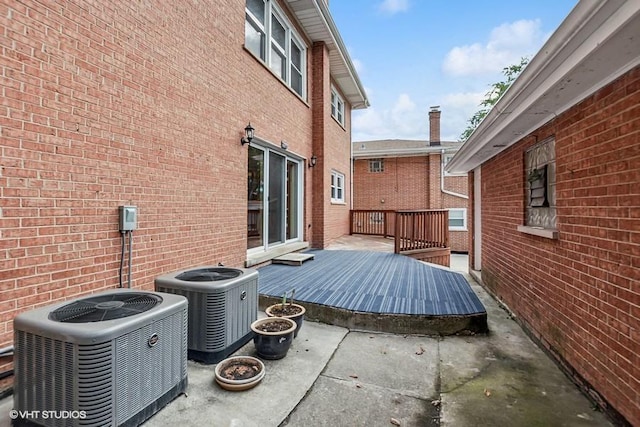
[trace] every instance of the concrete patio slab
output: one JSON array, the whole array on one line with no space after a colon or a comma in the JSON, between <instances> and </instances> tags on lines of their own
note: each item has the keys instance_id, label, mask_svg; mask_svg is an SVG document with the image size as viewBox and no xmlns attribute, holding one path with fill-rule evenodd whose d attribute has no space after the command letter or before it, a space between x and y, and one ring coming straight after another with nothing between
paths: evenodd
<instances>
[{"instance_id":1,"label":"concrete patio slab","mask_svg":"<svg viewBox=\"0 0 640 427\"><path fill-rule=\"evenodd\" d=\"M312 322L305 322L284 360L264 361L266 374L261 383L252 389L240 392L226 391L219 387L214 380L214 365L205 365L189 361L189 379L188 396L180 396L143 425L150 427L171 426L254 426L258 427L271 426L278 426L304 397L328 362L348 331L345 329ZM250 342L234 354L255 356L255 346Z\"/></svg>"},{"instance_id":2,"label":"concrete patio slab","mask_svg":"<svg viewBox=\"0 0 640 427\"><path fill-rule=\"evenodd\" d=\"M525 427L540 426L611 427L611 423L602 413L593 410L593 405L547 355L538 348L518 325L481 286L465 275L487 311L489 334L437 337L356 331L306 320L288 355L280 361L265 361L267 375L262 383L253 389L242 392L223 391L214 381L214 366L188 362L189 380L188 397L180 396L148 421L144 426L283 427L349 426L386 427L397 421L401 427L473 427L496 426ZM11 396L0 401L0 427L10 427ZM235 354L254 355L254 348L251 341Z\"/></svg>"}]
</instances>

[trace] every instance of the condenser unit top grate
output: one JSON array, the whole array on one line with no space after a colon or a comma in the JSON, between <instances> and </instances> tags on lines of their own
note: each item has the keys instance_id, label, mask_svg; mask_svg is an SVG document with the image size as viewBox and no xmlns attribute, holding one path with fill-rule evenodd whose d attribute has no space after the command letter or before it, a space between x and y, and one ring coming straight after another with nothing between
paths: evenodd
<instances>
[{"instance_id":1,"label":"condenser unit top grate","mask_svg":"<svg viewBox=\"0 0 640 427\"><path fill-rule=\"evenodd\" d=\"M142 313L148 311L163 300L160 296L148 293L124 292L126 293L114 293L106 295L99 295L77 300L52 311L49 315L50 320L66 323L79 323L98 322L123 318Z\"/></svg>"},{"instance_id":2,"label":"condenser unit top grate","mask_svg":"<svg viewBox=\"0 0 640 427\"><path fill-rule=\"evenodd\" d=\"M179 280L193 282L205 282L226 280L235 278L242 274L242 271L238 269L213 267L214 268L204 268L189 270L174 277Z\"/></svg>"}]
</instances>

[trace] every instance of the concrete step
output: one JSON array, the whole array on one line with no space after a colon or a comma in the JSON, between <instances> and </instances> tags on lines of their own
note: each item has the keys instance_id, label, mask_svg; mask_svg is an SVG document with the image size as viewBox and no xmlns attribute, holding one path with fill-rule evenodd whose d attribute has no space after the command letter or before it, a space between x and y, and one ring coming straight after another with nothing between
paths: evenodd
<instances>
[{"instance_id":1,"label":"concrete step","mask_svg":"<svg viewBox=\"0 0 640 427\"><path fill-rule=\"evenodd\" d=\"M278 264L282 264L296 266L300 266L306 261L315 259L315 254L303 253L289 253L284 255L283 255L273 259L271 263Z\"/></svg>"}]
</instances>

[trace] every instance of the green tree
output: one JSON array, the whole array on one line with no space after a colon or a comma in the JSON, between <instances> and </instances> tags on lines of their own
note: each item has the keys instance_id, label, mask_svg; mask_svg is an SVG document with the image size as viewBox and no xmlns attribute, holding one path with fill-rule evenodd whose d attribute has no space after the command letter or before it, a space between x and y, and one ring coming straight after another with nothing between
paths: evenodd
<instances>
[{"instance_id":1,"label":"green tree","mask_svg":"<svg viewBox=\"0 0 640 427\"><path fill-rule=\"evenodd\" d=\"M491 85L491 89L486 93L484 98L480 104L481 109L478 111L467 121L468 125L459 138L462 142L466 141L488 113L506 91L528 63L530 58L523 57L518 64L511 65L502 69L502 73L506 78L506 80L495 83Z\"/></svg>"}]
</instances>

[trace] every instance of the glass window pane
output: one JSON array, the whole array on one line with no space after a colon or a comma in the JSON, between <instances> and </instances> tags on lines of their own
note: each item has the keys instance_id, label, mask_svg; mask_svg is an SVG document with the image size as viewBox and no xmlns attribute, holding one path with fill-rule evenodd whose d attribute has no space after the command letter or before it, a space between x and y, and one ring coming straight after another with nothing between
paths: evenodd
<instances>
[{"instance_id":1,"label":"glass window pane","mask_svg":"<svg viewBox=\"0 0 640 427\"><path fill-rule=\"evenodd\" d=\"M279 76L284 80L286 80L286 68L285 57L278 51L273 46L271 50L270 67L273 72Z\"/></svg>"},{"instance_id":2,"label":"glass window pane","mask_svg":"<svg viewBox=\"0 0 640 427\"><path fill-rule=\"evenodd\" d=\"M257 18L262 25L264 25L265 5L263 0L247 0L246 5L247 9Z\"/></svg>"},{"instance_id":3,"label":"glass window pane","mask_svg":"<svg viewBox=\"0 0 640 427\"><path fill-rule=\"evenodd\" d=\"M291 46L291 61L294 66L299 70L301 70L302 60L302 54L301 50L293 40L292 39Z\"/></svg>"},{"instance_id":4,"label":"glass window pane","mask_svg":"<svg viewBox=\"0 0 640 427\"><path fill-rule=\"evenodd\" d=\"M264 60L265 59L264 38L264 34L258 29L254 25L247 16L247 20L245 22L245 47L251 51L255 55Z\"/></svg>"},{"instance_id":5,"label":"glass window pane","mask_svg":"<svg viewBox=\"0 0 640 427\"><path fill-rule=\"evenodd\" d=\"M247 249L264 246L264 232L263 228L264 212L263 194L264 186L264 152L250 145L248 159L248 179L247 183L248 195L247 234Z\"/></svg>"},{"instance_id":6,"label":"glass window pane","mask_svg":"<svg viewBox=\"0 0 640 427\"><path fill-rule=\"evenodd\" d=\"M272 16L272 28L271 32L272 38L283 50L285 47L286 33L285 28L278 20L273 14Z\"/></svg>"},{"instance_id":7,"label":"glass window pane","mask_svg":"<svg viewBox=\"0 0 640 427\"><path fill-rule=\"evenodd\" d=\"M268 243L270 244L282 242L284 238L283 234L285 201L285 191L284 187L285 181L285 158L277 153L269 152L269 184L268 207Z\"/></svg>"},{"instance_id":8,"label":"glass window pane","mask_svg":"<svg viewBox=\"0 0 640 427\"><path fill-rule=\"evenodd\" d=\"M297 93L301 96L303 95L302 86L302 76L292 65L291 74L291 88Z\"/></svg>"},{"instance_id":9,"label":"glass window pane","mask_svg":"<svg viewBox=\"0 0 640 427\"><path fill-rule=\"evenodd\" d=\"M298 238L298 223L299 219L298 208L298 163L288 160L287 163L286 201L287 199L286 208L286 239Z\"/></svg>"}]
</instances>

